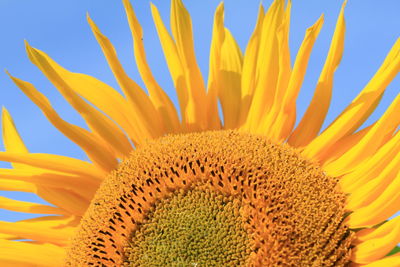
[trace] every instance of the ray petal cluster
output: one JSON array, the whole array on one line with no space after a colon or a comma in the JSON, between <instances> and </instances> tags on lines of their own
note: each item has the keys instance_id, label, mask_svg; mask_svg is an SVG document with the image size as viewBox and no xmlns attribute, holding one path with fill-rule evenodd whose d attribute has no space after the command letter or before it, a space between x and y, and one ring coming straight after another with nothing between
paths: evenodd
<instances>
[{"instance_id":1,"label":"ray petal cluster","mask_svg":"<svg viewBox=\"0 0 400 267\"><path fill-rule=\"evenodd\" d=\"M254 30L243 52L231 32L224 25L224 3L220 4L215 11L207 83L197 63L191 17L181 0L171 0L170 32L155 5L151 4L151 12L179 103L177 108L157 81L148 64L143 39L145 34L129 0L123 0L129 26L132 33L134 57L145 88L129 77L119 60L116 49L91 18L87 18L94 35L121 89L121 93L98 79L84 74L71 72L60 65L44 52L26 43L26 51L31 62L39 69L86 122L86 128L69 123L61 117L48 98L32 84L8 73L15 85L36 104L53 126L81 148L89 161L58 155L29 152L7 109L2 109L2 134L5 151L0 152L0 160L11 163L12 167L0 169L0 190L35 193L49 204L39 204L0 197L0 208L16 212L37 214L37 218L14 222L0 221L0 266L60 266L64 264L67 249L88 207L96 204L91 202L102 182L133 153L159 137L197 132L230 130L241 133L259 136L274 143L288 145L303 157L319 166L329 176L338 180L338 190L346 194L344 222L353 235L350 260L352 266L399 266L400 218L392 216L399 212L400 202L400 115L400 94L396 97L383 115L368 127L363 125L379 103L387 87L400 71L400 38L396 41L381 66L358 95L328 127L322 128L331 101L335 71L339 65L343 54L345 33L344 2L340 12L327 56L316 85L313 97L303 117L296 125L296 100L303 83L313 46L322 28L324 20L323 15L306 30L303 41L292 64L290 55L289 40L291 1L275 0L267 10L261 4ZM221 107L221 117L218 108L219 102Z\"/></svg>"}]
</instances>

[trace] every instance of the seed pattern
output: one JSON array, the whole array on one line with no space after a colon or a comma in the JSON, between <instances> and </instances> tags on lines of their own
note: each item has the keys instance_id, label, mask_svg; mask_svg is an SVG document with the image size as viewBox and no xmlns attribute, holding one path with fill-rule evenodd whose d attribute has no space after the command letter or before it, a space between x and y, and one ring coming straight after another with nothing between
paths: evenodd
<instances>
[{"instance_id":1,"label":"seed pattern","mask_svg":"<svg viewBox=\"0 0 400 267\"><path fill-rule=\"evenodd\" d=\"M191 191L179 190L170 198L164 199L155 205L154 209L149 212L149 219L145 221L133 235L125 252L125 266L243 266L250 255L249 237L243 226L243 218L240 213L242 209L240 200L222 195L200 186L196 186Z\"/></svg>"},{"instance_id":2,"label":"seed pattern","mask_svg":"<svg viewBox=\"0 0 400 267\"><path fill-rule=\"evenodd\" d=\"M131 241L131 237L146 221L160 200L173 197L176 192L191 190L195 185L201 184L206 185L219 194L239 200L241 204L244 227L250 238L248 246L251 250L246 266L343 266L349 262L350 246L353 235L344 223L346 212L344 208L346 196L337 188L337 179L328 176L314 163L308 161L296 150L284 144L274 144L262 137L233 131L216 131L167 136L151 142L133 152L129 158L122 162L120 168L107 178L96 194L68 251L67 265L72 266L90 265L95 266L108 266L123 264L126 257L124 253Z\"/></svg>"}]
</instances>

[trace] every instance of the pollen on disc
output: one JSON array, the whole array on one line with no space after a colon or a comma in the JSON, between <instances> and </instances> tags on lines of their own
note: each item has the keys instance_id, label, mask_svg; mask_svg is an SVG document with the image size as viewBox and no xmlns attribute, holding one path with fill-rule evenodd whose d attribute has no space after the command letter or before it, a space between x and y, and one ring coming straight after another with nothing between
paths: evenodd
<instances>
[{"instance_id":1,"label":"pollen on disc","mask_svg":"<svg viewBox=\"0 0 400 267\"><path fill-rule=\"evenodd\" d=\"M272 143L264 137L232 131L216 131L165 136L140 147L121 163L119 169L109 175L98 190L69 247L66 260L68 266L173 266L345 266L350 262L351 242L354 236L346 224L345 195L337 185L337 178L327 176L318 165L304 158L299 151L285 144Z\"/></svg>"},{"instance_id":2,"label":"pollen on disc","mask_svg":"<svg viewBox=\"0 0 400 267\"><path fill-rule=\"evenodd\" d=\"M171 197L160 201L149 213L148 218L133 235L125 252L126 259L124 264L128 266L244 266L250 253L249 236L244 228L241 214L241 203L236 199L218 194L209 190L201 190L196 188L188 191L180 190Z\"/></svg>"}]
</instances>

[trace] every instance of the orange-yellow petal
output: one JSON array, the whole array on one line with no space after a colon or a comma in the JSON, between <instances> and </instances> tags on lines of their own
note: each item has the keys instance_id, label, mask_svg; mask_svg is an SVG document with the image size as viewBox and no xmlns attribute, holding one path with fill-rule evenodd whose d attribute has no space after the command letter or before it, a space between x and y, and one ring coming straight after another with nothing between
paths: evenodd
<instances>
[{"instance_id":1,"label":"orange-yellow petal","mask_svg":"<svg viewBox=\"0 0 400 267\"><path fill-rule=\"evenodd\" d=\"M107 174L93 165L87 162L77 159L64 156L48 154L40 153L31 153L27 154L23 153L0 152L0 160L3 161L21 163L44 169L52 170L64 173L75 175L79 175L91 177L95 179L102 180Z\"/></svg>"},{"instance_id":2,"label":"orange-yellow petal","mask_svg":"<svg viewBox=\"0 0 400 267\"><path fill-rule=\"evenodd\" d=\"M176 47L183 69L186 81L188 99L186 110L186 117L189 130L190 129L205 129L207 125L206 118L206 105L207 101L205 87L203 78L195 56L191 18L189 13L184 6L181 0L171 0L171 15L170 13L171 31L176 43Z\"/></svg>"},{"instance_id":3,"label":"orange-yellow petal","mask_svg":"<svg viewBox=\"0 0 400 267\"><path fill-rule=\"evenodd\" d=\"M0 169L0 177L2 177L0 184L0 190L6 190L6 188L12 189L13 188L18 189L18 191L35 192L37 186L42 186L54 188L61 188L69 190L89 200L90 200L93 195L100 184L100 180L85 176L71 175L63 173L36 168L24 169L16 168L18 169Z\"/></svg>"},{"instance_id":4,"label":"orange-yellow petal","mask_svg":"<svg viewBox=\"0 0 400 267\"><path fill-rule=\"evenodd\" d=\"M332 94L334 73L340 63L343 53L344 44L345 26L344 11L347 1L344 1L340 14L337 21L335 30L327 57L316 87L315 92L310 104L298 125L290 137L288 141L292 146L299 147L304 146L309 143L312 139L316 137L321 128L327 114Z\"/></svg>"},{"instance_id":5,"label":"orange-yellow petal","mask_svg":"<svg viewBox=\"0 0 400 267\"><path fill-rule=\"evenodd\" d=\"M254 130L257 131L261 134L268 136L270 136L278 115L281 111L282 104L287 87L291 76L292 70L290 54L289 41L289 33L291 13L291 1L288 2L282 22L277 31L278 48L279 64L279 70L276 87L275 94L271 108L269 112L263 116L258 128Z\"/></svg>"},{"instance_id":6,"label":"orange-yellow petal","mask_svg":"<svg viewBox=\"0 0 400 267\"><path fill-rule=\"evenodd\" d=\"M399 38L387 57L387 64L382 66L375 75L361 92L343 112L336 119L327 129L307 145L304 150L304 155L313 158L317 158L324 150L328 149L336 142L343 137L352 133L365 122L365 121L373 111L379 102L386 88L400 70L400 40Z\"/></svg>"},{"instance_id":7,"label":"orange-yellow petal","mask_svg":"<svg viewBox=\"0 0 400 267\"><path fill-rule=\"evenodd\" d=\"M400 106L400 93L379 120L375 123L365 136L356 144L350 148L347 152L337 159L324 165L324 170L332 176L339 176L356 168L360 164L362 164L363 160L374 154L384 141L395 132L400 124L400 118L399 114Z\"/></svg>"},{"instance_id":8,"label":"orange-yellow petal","mask_svg":"<svg viewBox=\"0 0 400 267\"><path fill-rule=\"evenodd\" d=\"M264 17L263 22L257 60L257 69L255 75L257 79L252 102L249 111L246 122L243 128L248 131L253 130L259 127L259 123L261 119L271 108L276 91L277 79L279 71L279 61L278 54L276 53L278 45L277 33L278 29L281 24L284 17L284 0L275 0L272 4Z\"/></svg>"},{"instance_id":9,"label":"orange-yellow petal","mask_svg":"<svg viewBox=\"0 0 400 267\"><path fill-rule=\"evenodd\" d=\"M75 125L69 123L60 118L59 116L53 108L48 100L44 95L37 91L35 87L31 84L22 80L15 78L10 75L10 76L17 86L39 107L52 124L69 138L80 146L87 154L92 161L100 168L107 172L115 169L118 164L117 160L110 151L97 137L86 130Z\"/></svg>"},{"instance_id":10,"label":"orange-yellow petal","mask_svg":"<svg viewBox=\"0 0 400 267\"><path fill-rule=\"evenodd\" d=\"M16 181L4 179L0 179L0 190L9 191L32 192L30 193L36 192L36 188L35 184L28 182L20 181ZM5 178L1 175L0 173L0 177ZM1 168L0 171L1 173Z\"/></svg>"},{"instance_id":11,"label":"orange-yellow petal","mask_svg":"<svg viewBox=\"0 0 400 267\"><path fill-rule=\"evenodd\" d=\"M382 172L376 177L372 179L368 182L356 188L350 195L347 199L347 208L350 210L355 210L359 208L367 205L374 201L378 196L382 194L385 189L391 184L400 170L400 153L398 153L394 159L390 162L388 164Z\"/></svg>"},{"instance_id":12,"label":"orange-yellow petal","mask_svg":"<svg viewBox=\"0 0 400 267\"><path fill-rule=\"evenodd\" d=\"M188 120L186 112L188 103L188 94L185 75L184 71L178 52L175 42L172 38L162 20L159 12L156 6L151 3L151 10L154 22L160 41L169 70L177 92L181 112L182 120L186 125Z\"/></svg>"},{"instance_id":13,"label":"orange-yellow petal","mask_svg":"<svg viewBox=\"0 0 400 267\"><path fill-rule=\"evenodd\" d=\"M398 220L396 224L392 224L388 226L383 225L378 228L389 228L381 230L384 234L377 235L375 237L358 244L356 246L353 250L351 260L356 263L360 263L364 264L373 262L380 259L389 253L400 241L400 224Z\"/></svg>"},{"instance_id":14,"label":"orange-yellow petal","mask_svg":"<svg viewBox=\"0 0 400 267\"><path fill-rule=\"evenodd\" d=\"M373 262L368 264L356 264L349 266L352 267L394 267L399 267L400 257L400 253L398 253L393 255Z\"/></svg>"},{"instance_id":15,"label":"orange-yellow petal","mask_svg":"<svg viewBox=\"0 0 400 267\"><path fill-rule=\"evenodd\" d=\"M386 189L369 204L363 207L356 210L352 213L346 218L348 224L351 228L355 228L368 227L375 225L387 219L395 214L399 210L400 206L400 172L397 175Z\"/></svg>"},{"instance_id":16,"label":"orange-yellow petal","mask_svg":"<svg viewBox=\"0 0 400 267\"><path fill-rule=\"evenodd\" d=\"M224 121L224 128L229 129L240 127L239 122L241 98L241 86L242 58L242 53L238 45L229 31L225 27L225 37L221 47L220 68L218 72L218 78L217 82L218 88L218 93L222 109Z\"/></svg>"},{"instance_id":17,"label":"orange-yellow petal","mask_svg":"<svg viewBox=\"0 0 400 267\"><path fill-rule=\"evenodd\" d=\"M38 187L37 194L46 201L55 206L65 210L72 215L82 216L85 212L90 203L90 199L84 198L69 190L60 188Z\"/></svg>"},{"instance_id":18,"label":"orange-yellow petal","mask_svg":"<svg viewBox=\"0 0 400 267\"><path fill-rule=\"evenodd\" d=\"M134 122L139 134L138 138L142 139L138 141L143 143L146 138L155 138L163 134L165 131L162 124L160 115L151 101L148 95L140 88L138 84L131 79L126 73L118 59L116 52L112 44L106 36L102 34L96 24L87 16L89 24L98 42L101 47L110 67L120 86L127 98L134 112L132 113Z\"/></svg>"},{"instance_id":19,"label":"orange-yellow petal","mask_svg":"<svg viewBox=\"0 0 400 267\"><path fill-rule=\"evenodd\" d=\"M343 176L340 180L340 185L343 191L348 193L352 192L364 184L377 177L396 156L400 148L400 132L397 132L394 136L381 147L374 155L367 159L355 170Z\"/></svg>"},{"instance_id":20,"label":"orange-yellow petal","mask_svg":"<svg viewBox=\"0 0 400 267\"><path fill-rule=\"evenodd\" d=\"M5 240L0 240L0 265L5 267L24 266L38 266L38 262L41 266L46 267L63 266L64 263L65 251L64 249L58 246L51 244L34 244L26 242L9 241Z\"/></svg>"},{"instance_id":21,"label":"orange-yellow petal","mask_svg":"<svg viewBox=\"0 0 400 267\"><path fill-rule=\"evenodd\" d=\"M250 105L252 101L255 88L257 81L256 75L257 59L259 53L259 49L261 37L261 33L263 24L264 16L264 9L262 4L260 4L259 9L257 20L254 30L248 42L244 55L243 60L242 77L241 81L242 99L240 114L240 122L245 121L248 115Z\"/></svg>"},{"instance_id":22,"label":"orange-yellow petal","mask_svg":"<svg viewBox=\"0 0 400 267\"><path fill-rule=\"evenodd\" d=\"M99 136L99 140L103 141L105 145L109 147L111 152L122 158L128 156L130 152L133 149L125 134L115 123L95 108L82 99L78 94L74 92L68 83L68 79L64 79L63 75L58 73L59 68L54 63L46 53L31 47L26 41L26 49L30 59L46 76L55 86L76 111L78 111L85 120L91 130Z\"/></svg>"},{"instance_id":23,"label":"orange-yellow petal","mask_svg":"<svg viewBox=\"0 0 400 267\"><path fill-rule=\"evenodd\" d=\"M207 96L207 120L209 123L209 128L214 130L221 129L221 122L219 117L218 104L218 95L219 87L218 83L219 71L221 63L221 48L225 38L224 21L224 4L222 1L218 6L215 12L214 17L213 29L211 45L210 49L208 82L207 89L208 87Z\"/></svg>"},{"instance_id":24,"label":"orange-yellow petal","mask_svg":"<svg viewBox=\"0 0 400 267\"><path fill-rule=\"evenodd\" d=\"M362 229L362 230L356 232L356 239L352 242L356 244L357 244L370 240L377 238L382 238L388 235L395 228L399 226L400 222L400 216L395 217L397 218L391 219L389 220L378 227Z\"/></svg>"},{"instance_id":25,"label":"orange-yellow petal","mask_svg":"<svg viewBox=\"0 0 400 267\"><path fill-rule=\"evenodd\" d=\"M304 39L297 54L294 66L289 81L287 88L283 91L285 92L281 103L280 104L280 110L278 113L270 133L269 134L270 137L275 140L285 140L293 129L296 117L296 100L303 81L313 46L318 36L324 20L322 15L313 26L307 29Z\"/></svg>"},{"instance_id":26,"label":"orange-yellow petal","mask_svg":"<svg viewBox=\"0 0 400 267\"><path fill-rule=\"evenodd\" d=\"M138 134L135 127L136 122L132 120L134 113L125 98L121 95L118 92L108 85L91 76L79 73L74 73L67 70L62 67L49 57L42 53L42 56L45 56L48 63L56 74L60 76L68 86L78 94L87 100L106 114L119 125L121 126L131 139L136 140Z\"/></svg>"},{"instance_id":27,"label":"orange-yellow petal","mask_svg":"<svg viewBox=\"0 0 400 267\"><path fill-rule=\"evenodd\" d=\"M327 162L333 161L334 160L338 158L346 152L352 147L360 141L368 132L372 127L374 125L370 125L370 126L363 128L363 129L352 134L344 137L337 141L332 147L328 149L322 154L321 154L319 158L322 165L322 166Z\"/></svg>"},{"instance_id":28,"label":"orange-yellow petal","mask_svg":"<svg viewBox=\"0 0 400 267\"><path fill-rule=\"evenodd\" d=\"M0 196L0 208L12 211L19 212L31 213L40 214L57 214L64 215L68 214L66 211L59 208L54 207L46 205L29 202L15 200Z\"/></svg>"},{"instance_id":29,"label":"orange-yellow petal","mask_svg":"<svg viewBox=\"0 0 400 267\"><path fill-rule=\"evenodd\" d=\"M150 98L161 115L164 126L168 133L174 133L178 132L180 128L180 124L176 109L168 96L159 85L155 79L147 62L145 50L143 42L143 32L140 24L136 17L136 16L129 0L124 0L123 2L134 41L134 47L135 61L144 83L149 92Z\"/></svg>"},{"instance_id":30,"label":"orange-yellow petal","mask_svg":"<svg viewBox=\"0 0 400 267\"><path fill-rule=\"evenodd\" d=\"M70 228L60 229L53 229L39 225L34 223L22 222L6 222L0 221L0 232L3 233L13 235L18 235L22 239L31 239L40 242L51 243L57 245L64 246L69 243L69 238L74 234L74 229Z\"/></svg>"}]
</instances>

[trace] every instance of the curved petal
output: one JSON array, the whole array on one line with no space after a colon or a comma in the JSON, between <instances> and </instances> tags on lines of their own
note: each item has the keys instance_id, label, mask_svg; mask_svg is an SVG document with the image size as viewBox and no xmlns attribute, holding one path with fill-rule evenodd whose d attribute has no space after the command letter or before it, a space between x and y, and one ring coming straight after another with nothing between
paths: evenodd
<instances>
[{"instance_id":1,"label":"curved petal","mask_svg":"<svg viewBox=\"0 0 400 267\"><path fill-rule=\"evenodd\" d=\"M138 20L130 3L129 0L124 0L123 2L134 41L134 47L135 61L141 76L149 92L150 98L161 115L163 124L165 124L166 131L169 133L174 133L179 132L180 124L176 109L167 94L164 92L155 79L148 65L143 42L143 32Z\"/></svg>"},{"instance_id":2,"label":"curved petal","mask_svg":"<svg viewBox=\"0 0 400 267\"><path fill-rule=\"evenodd\" d=\"M206 128L206 114L205 105L207 100L204 82L201 72L196 59L193 39L192 24L189 12L186 9L181 0L171 0L171 8L170 21L172 34L175 40L178 53L184 70L188 88L188 100L187 115L189 127L198 127L195 125L199 125L201 130Z\"/></svg>"},{"instance_id":3,"label":"curved petal","mask_svg":"<svg viewBox=\"0 0 400 267\"><path fill-rule=\"evenodd\" d=\"M293 128L296 117L296 100L303 81L313 46L318 36L324 21L324 17L322 15L314 25L307 29L304 39L297 54L293 69L291 73L287 88L285 89L279 112L277 114L273 127L268 135L274 140L286 140Z\"/></svg>"},{"instance_id":4,"label":"curved petal","mask_svg":"<svg viewBox=\"0 0 400 267\"><path fill-rule=\"evenodd\" d=\"M264 17L258 51L256 75L257 82L255 88L252 102L250 107L245 125L243 125L243 129L247 131L252 131L258 128L261 118L270 110L276 91L277 79L279 71L279 61L278 54L276 53L278 44L277 33L284 17L284 0L278 0L273 2Z\"/></svg>"},{"instance_id":5,"label":"curved petal","mask_svg":"<svg viewBox=\"0 0 400 267\"><path fill-rule=\"evenodd\" d=\"M33 244L25 242L18 242L14 241L0 240L0 264L3 266L36 266L40 262L40 266L46 267L63 266L64 263L65 251L63 248L50 244Z\"/></svg>"},{"instance_id":6,"label":"curved petal","mask_svg":"<svg viewBox=\"0 0 400 267\"><path fill-rule=\"evenodd\" d=\"M304 115L298 125L289 138L288 143L296 147L304 146L316 137L322 126L329 108L332 92L334 73L340 62L343 54L344 44L345 26L344 11L347 1L344 1L337 21L335 30L325 64L322 70L311 102Z\"/></svg>"},{"instance_id":7,"label":"curved petal","mask_svg":"<svg viewBox=\"0 0 400 267\"><path fill-rule=\"evenodd\" d=\"M400 206L400 173L398 173L391 184L372 202L366 206L363 207L356 210L347 217L346 220L349 227L353 228L370 227L379 223L387 219L393 215L399 210Z\"/></svg>"},{"instance_id":8,"label":"curved petal","mask_svg":"<svg viewBox=\"0 0 400 267\"><path fill-rule=\"evenodd\" d=\"M340 176L356 168L362 161L375 153L387 137L392 135L396 130L400 124L400 117L398 113L400 109L400 93L392 103L387 110L362 139L358 143L353 146L340 157L337 159L324 165L324 169L332 176Z\"/></svg>"},{"instance_id":9,"label":"curved petal","mask_svg":"<svg viewBox=\"0 0 400 267\"><path fill-rule=\"evenodd\" d=\"M53 125L70 139L81 147L95 164L106 172L108 172L116 168L118 161L97 137L86 130L63 120L52 107L49 101L44 95L37 91L33 85L29 83L16 78L10 75L10 76L17 86L38 106Z\"/></svg>"},{"instance_id":10,"label":"curved petal","mask_svg":"<svg viewBox=\"0 0 400 267\"><path fill-rule=\"evenodd\" d=\"M382 226L378 228L386 228L391 227L387 229L380 230L386 234L383 235L378 235L373 238L356 245L353 251L351 260L356 263L362 263L364 264L373 262L380 259L389 253L400 241L400 224L397 220L397 224L392 224L389 226L382 225Z\"/></svg>"},{"instance_id":11,"label":"curved petal","mask_svg":"<svg viewBox=\"0 0 400 267\"><path fill-rule=\"evenodd\" d=\"M127 98L134 112L132 114L135 122L135 126L140 134L136 137L141 138L140 142L143 142L147 138L155 138L163 134L165 131L162 126L160 115L148 96L137 83L132 80L126 73L118 59L116 52L112 44L106 36L102 34L96 24L87 16L89 24L98 42L101 47L110 67L120 86Z\"/></svg>"},{"instance_id":12,"label":"curved petal","mask_svg":"<svg viewBox=\"0 0 400 267\"><path fill-rule=\"evenodd\" d=\"M259 52L260 42L261 36L264 17L264 8L262 4L260 4L258 14L257 21L253 32L248 42L244 55L243 60L242 77L241 81L242 99L240 115L240 121L242 122L246 121L248 114L250 105L252 101L256 84L256 74L257 60ZM287 54L289 57L291 55Z\"/></svg>"},{"instance_id":13,"label":"curved petal","mask_svg":"<svg viewBox=\"0 0 400 267\"><path fill-rule=\"evenodd\" d=\"M14 235L18 235L22 239L30 239L35 240L41 242L50 243L61 246L64 246L68 244L70 239L74 232L74 229L51 229L47 227L44 227L38 224L25 222L6 222L0 221L0 232L7 234Z\"/></svg>"},{"instance_id":14,"label":"curved petal","mask_svg":"<svg viewBox=\"0 0 400 267\"><path fill-rule=\"evenodd\" d=\"M29 213L42 214L53 214L68 215L69 213L62 209L55 207L29 202L15 200L0 196L0 208L12 211Z\"/></svg>"},{"instance_id":15,"label":"curved petal","mask_svg":"<svg viewBox=\"0 0 400 267\"><path fill-rule=\"evenodd\" d=\"M399 38L386 58L385 62L370 81L357 97L352 102L336 119L328 128L306 146L304 150L304 155L313 158L317 158L325 150L330 148L339 139L352 133L365 122L365 121L373 111L379 102L387 86L394 78L400 70L400 40Z\"/></svg>"}]
</instances>

